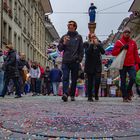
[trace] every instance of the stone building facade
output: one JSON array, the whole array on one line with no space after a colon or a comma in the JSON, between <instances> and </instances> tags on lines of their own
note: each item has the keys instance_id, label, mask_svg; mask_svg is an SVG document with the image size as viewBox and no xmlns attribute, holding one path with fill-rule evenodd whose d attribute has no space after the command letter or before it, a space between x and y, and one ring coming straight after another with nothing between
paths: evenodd
<instances>
[{"instance_id":1,"label":"stone building facade","mask_svg":"<svg viewBox=\"0 0 140 140\"><path fill-rule=\"evenodd\" d=\"M52 8L49 0L3 0L3 9L2 30L2 46L4 50L4 44L10 44L12 43L15 48L18 52L24 52L26 55L26 59L32 61L36 61L40 63L41 65L45 66L47 61L46 50L47 46L46 43L47 37L45 36L49 36L47 34L45 23L46 25L45 17L45 13L52 13ZM53 36L51 41L54 41L54 37L53 39Z\"/></svg>"}]
</instances>

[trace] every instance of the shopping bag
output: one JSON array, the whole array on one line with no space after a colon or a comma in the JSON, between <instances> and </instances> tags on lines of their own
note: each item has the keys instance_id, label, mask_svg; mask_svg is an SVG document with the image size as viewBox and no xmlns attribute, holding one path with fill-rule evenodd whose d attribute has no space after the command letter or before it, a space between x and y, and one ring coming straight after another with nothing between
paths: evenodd
<instances>
[{"instance_id":1,"label":"shopping bag","mask_svg":"<svg viewBox=\"0 0 140 140\"><path fill-rule=\"evenodd\" d=\"M139 85L140 85L140 70L138 70L136 74L136 84Z\"/></svg>"},{"instance_id":2,"label":"shopping bag","mask_svg":"<svg viewBox=\"0 0 140 140\"><path fill-rule=\"evenodd\" d=\"M128 50L122 50L121 52L115 59L112 63L110 67L110 69L116 69L121 70L123 67L124 62L127 51Z\"/></svg>"},{"instance_id":3,"label":"shopping bag","mask_svg":"<svg viewBox=\"0 0 140 140\"><path fill-rule=\"evenodd\" d=\"M23 82L28 81L28 77L29 79L28 75L28 71L27 70L23 70L21 71L22 75Z\"/></svg>"}]
</instances>

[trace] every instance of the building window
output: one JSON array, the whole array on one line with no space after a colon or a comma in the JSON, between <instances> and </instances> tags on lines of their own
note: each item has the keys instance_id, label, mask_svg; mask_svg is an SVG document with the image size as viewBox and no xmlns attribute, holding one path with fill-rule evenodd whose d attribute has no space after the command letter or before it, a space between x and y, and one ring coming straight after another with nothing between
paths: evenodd
<instances>
[{"instance_id":1,"label":"building window","mask_svg":"<svg viewBox=\"0 0 140 140\"><path fill-rule=\"evenodd\" d=\"M14 33L14 46L16 50L17 48L17 42L16 44L17 40L17 33Z\"/></svg>"},{"instance_id":2,"label":"building window","mask_svg":"<svg viewBox=\"0 0 140 140\"><path fill-rule=\"evenodd\" d=\"M20 37L18 37L18 51L21 52L21 48L20 41Z\"/></svg>"},{"instance_id":3,"label":"building window","mask_svg":"<svg viewBox=\"0 0 140 140\"><path fill-rule=\"evenodd\" d=\"M7 24L4 20L3 25L3 43L7 44Z\"/></svg>"},{"instance_id":4,"label":"building window","mask_svg":"<svg viewBox=\"0 0 140 140\"><path fill-rule=\"evenodd\" d=\"M27 57L25 58L30 58L30 46L31 45L27 44Z\"/></svg>"},{"instance_id":5,"label":"building window","mask_svg":"<svg viewBox=\"0 0 140 140\"><path fill-rule=\"evenodd\" d=\"M7 0L4 0L3 3L3 7L6 12L8 12L8 5ZM1 1L2 1L3 0L1 0Z\"/></svg>"},{"instance_id":6,"label":"building window","mask_svg":"<svg viewBox=\"0 0 140 140\"><path fill-rule=\"evenodd\" d=\"M14 8L14 12L16 19L17 17L17 2L15 0Z\"/></svg>"},{"instance_id":7,"label":"building window","mask_svg":"<svg viewBox=\"0 0 140 140\"><path fill-rule=\"evenodd\" d=\"M24 0L24 5L26 8L26 0Z\"/></svg>"},{"instance_id":8,"label":"building window","mask_svg":"<svg viewBox=\"0 0 140 140\"><path fill-rule=\"evenodd\" d=\"M24 39L23 43L23 47L22 52L26 53L26 41Z\"/></svg>"},{"instance_id":9,"label":"building window","mask_svg":"<svg viewBox=\"0 0 140 140\"><path fill-rule=\"evenodd\" d=\"M12 29L9 25L8 34L8 43L11 44L12 42Z\"/></svg>"},{"instance_id":10,"label":"building window","mask_svg":"<svg viewBox=\"0 0 140 140\"><path fill-rule=\"evenodd\" d=\"M24 26L26 29L26 12L24 10Z\"/></svg>"},{"instance_id":11,"label":"building window","mask_svg":"<svg viewBox=\"0 0 140 140\"><path fill-rule=\"evenodd\" d=\"M31 5L31 10L30 13L32 17L33 15L33 2Z\"/></svg>"},{"instance_id":12,"label":"building window","mask_svg":"<svg viewBox=\"0 0 140 140\"><path fill-rule=\"evenodd\" d=\"M31 42L33 38L33 25L31 21L31 26L30 30L31 36Z\"/></svg>"},{"instance_id":13,"label":"building window","mask_svg":"<svg viewBox=\"0 0 140 140\"><path fill-rule=\"evenodd\" d=\"M28 0L28 11L30 15L30 4L31 0Z\"/></svg>"},{"instance_id":14,"label":"building window","mask_svg":"<svg viewBox=\"0 0 140 140\"><path fill-rule=\"evenodd\" d=\"M27 24L28 28L27 31L28 29L28 34L31 34L30 33L30 19L28 17L28 26ZM30 36L31 35L29 35L29 36Z\"/></svg>"},{"instance_id":15,"label":"building window","mask_svg":"<svg viewBox=\"0 0 140 140\"><path fill-rule=\"evenodd\" d=\"M19 5L18 10L18 18L21 25L21 9Z\"/></svg>"},{"instance_id":16,"label":"building window","mask_svg":"<svg viewBox=\"0 0 140 140\"><path fill-rule=\"evenodd\" d=\"M9 8L8 9L9 15L12 19L13 16L12 7L12 0L9 0Z\"/></svg>"},{"instance_id":17,"label":"building window","mask_svg":"<svg viewBox=\"0 0 140 140\"><path fill-rule=\"evenodd\" d=\"M30 51L30 57L29 55L30 60L33 60L33 50L31 46Z\"/></svg>"},{"instance_id":18,"label":"building window","mask_svg":"<svg viewBox=\"0 0 140 140\"><path fill-rule=\"evenodd\" d=\"M9 0L9 8L12 9L12 0Z\"/></svg>"},{"instance_id":19,"label":"building window","mask_svg":"<svg viewBox=\"0 0 140 140\"><path fill-rule=\"evenodd\" d=\"M5 22L3 22L3 36L6 37L7 35L7 23Z\"/></svg>"}]
</instances>

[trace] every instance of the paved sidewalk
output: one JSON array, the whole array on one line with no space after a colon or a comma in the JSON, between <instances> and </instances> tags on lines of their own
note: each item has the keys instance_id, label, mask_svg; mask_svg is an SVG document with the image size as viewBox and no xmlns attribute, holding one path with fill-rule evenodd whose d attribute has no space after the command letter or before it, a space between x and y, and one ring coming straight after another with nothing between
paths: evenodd
<instances>
[{"instance_id":1,"label":"paved sidewalk","mask_svg":"<svg viewBox=\"0 0 140 140\"><path fill-rule=\"evenodd\" d=\"M81 97L77 97L75 102L67 101L69 102L62 102L61 97L51 96L39 96L33 97L29 96L25 96L19 99L14 99L14 97L7 96L3 99L0 98L0 139L5 140L9 139L10 140L26 139L35 140L45 140L49 139L53 140L66 139L77 139L79 140L83 138L87 140L91 139L93 140L97 139L104 140L140 140L140 98L134 100L130 103L123 103L121 98L100 98L100 102L87 102L87 98Z\"/></svg>"}]
</instances>

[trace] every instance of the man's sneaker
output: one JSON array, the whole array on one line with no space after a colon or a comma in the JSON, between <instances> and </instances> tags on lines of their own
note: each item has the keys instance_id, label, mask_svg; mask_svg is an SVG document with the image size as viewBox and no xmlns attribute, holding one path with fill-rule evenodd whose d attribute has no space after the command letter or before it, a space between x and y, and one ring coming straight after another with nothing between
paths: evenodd
<instances>
[{"instance_id":1,"label":"man's sneaker","mask_svg":"<svg viewBox=\"0 0 140 140\"><path fill-rule=\"evenodd\" d=\"M132 90L128 90L128 98L126 98L130 101L132 101L132 98L134 95Z\"/></svg>"},{"instance_id":2,"label":"man's sneaker","mask_svg":"<svg viewBox=\"0 0 140 140\"><path fill-rule=\"evenodd\" d=\"M130 95L127 99L130 101L132 101L132 97Z\"/></svg>"},{"instance_id":3,"label":"man's sneaker","mask_svg":"<svg viewBox=\"0 0 140 140\"><path fill-rule=\"evenodd\" d=\"M62 97L62 100L65 102L69 101L68 100L68 98L66 94L65 93Z\"/></svg>"},{"instance_id":4,"label":"man's sneaker","mask_svg":"<svg viewBox=\"0 0 140 140\"><path fill-rule=\"evenodd\" d=\"M88 101L91 102L93 102L94 101L92 97L88 97Z\"/></svg>"},{"instance_id":5,"label":"man's sneaker","mask_svg":"<svg viewBox=\"0 0 140 140\"><path fill-rule=\"evenodd\" d=\"M98 101L99 101L99 97L97 96L95 96L95 100Z\"/></svg>"},{"instance_id":6,"label":"man's sneaker","mask_svg":"<svg viewBox=\"0 0 140 140\"><path fill-rule=\"evenodd\" d=\"M72 96L71 99L71 101L75 101L75 97Z\"/></svg>"},{"instance_id":7,"label":"man's sneaker","mask_svg":"<svg viewBox=\"0 0 140 140\"><path fill-rule=\"evenodd\" d=\"M37 96L37 94L35 93L33 93L32 96Z\"/></svg>"},{"instance_id":8,"label":"man's sneaker","mask_svg":"<svg viewBox=\"0 0 140 140\"><path fill-rule=\"evenodd\" d=\"M128 98L123 98L123 102L127 102L128 103L129 102Z\"/></svg>"},{"instance_id":9,"label":"man's sneaker","mask_svg":"<svg viewBox=\"0 0 140 140\"><path fill-rule=\"evenodd\" d=\"M0 95L1 98L4 98L4 95Z\"/></svg>"}]
</instances>

